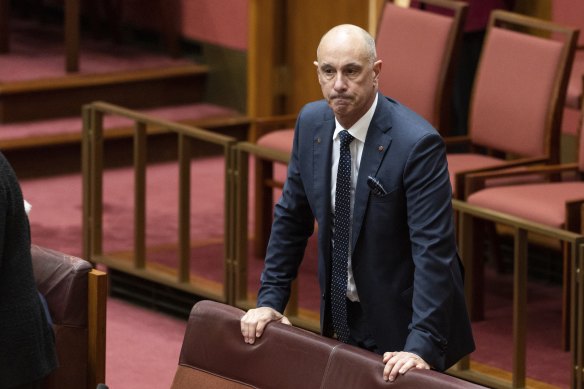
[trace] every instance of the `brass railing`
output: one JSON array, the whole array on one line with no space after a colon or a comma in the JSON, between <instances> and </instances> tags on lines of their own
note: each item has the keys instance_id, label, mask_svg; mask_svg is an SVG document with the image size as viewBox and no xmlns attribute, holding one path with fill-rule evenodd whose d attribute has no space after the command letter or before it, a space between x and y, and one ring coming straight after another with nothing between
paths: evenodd
<instances>
[{"instance_id":1,"label":"brass railing","mask_svg":"<svg viewBox=\"0 0 584 389\"><path fill-rule=\"evenodd\" d=\"M231 303L230 287L233 259L232 255L233 251L230 242L234 241L232 223L229 219L233 214L233 163L231 150L236 142L235 138L221 135L195 127L159 119L104 102L94 102L83 107L83 149L82 153L83 187L83 250L84 258L139 277L201 296L224 302ZM210 285L201 285L191 281L190 272L190 215L191 163L193 151L193 141L217 145L222 148L225 162L224 237L224 281L220 291ZM146 202L147 136L162 132L175 133L177 137L179 175L178 192L178 267L175 275L161 270L146 266ZM104 163L104 115L114 115L128 118L134 122L133 145L134 191L134 232L132 260L112 254L108 255L103 253L103 185Z\"/></svg>"},{"instance_id":2,"label":"brass railing","mask_svg":"<svg viewBox=\"0 0 584 389\"><path fill-rule=\"evenodd\" d=\"M453 200L453 206L458 215L459 247L466 271L465 291L469 306L472 307L473 283L474 266L482 266L482 263L475 263L473 241L473 219L477 218L512 227L514 232L513 307L512 325L513 329L512 380L509 382L472 369L470 363L470 357L465 358L449 371L454 375L495 388L526 388L526 360L527 298L528 232L567 243L569 250L569 259L571 264L570 283L570 348L572 355L571 388L584 389L583 355L584 351L584 282L583 278L584 244L584 236L562 229L554 228L476 206L457 200Z\"/></svg>"},{"instance_id":3,"label":"brass railing","mask_svg":"<svg viewBox=\"0 0 584 389\"><path fill-rule=\"evenodd\" d=\"M202 129L158 119L106 103L98 102L83 107L83 158L84 200L83 220L84 258L156 282L245 309L255 307L255 294L248 290L248 223L249 163L250 157L288 164L289 153L275 151L249 142L237 143L234 138L215 134ZM473 368L469 356L448 371L452 375L495 388L520 388L526 386L526 331L528 234L534 233L564 242L568 247L571 264L570 317L570 347L572 355L571 388L584 389L584 270L584 237L580 234L549 227L470 205L453 199L453 205L458 217L459 247L465 264L467 276L464 290L472 307L473 266L479 266L473 262L473 219L478 218L511 227L515 231L513 307L513 362L511 383ZM190 175L192 144L194 140L222 146L225 163L225 214L224 282L222 292L190 282ZM179 265L175 277L147 266L145 234L146 214L146 140L148 135L161 132L175 133L178 137L179 189L178 207L179 217L178 241ZM130 264L127 258L117 258L104 254L102 249L103 183L104 162L103 137L103 115L118 115L134 120L134 226L133 259ZM314 331L319 331L318 313L308 313L298 307L298 283L294 283L286 314L295 325Z\"/></svg>"}]
</instances>

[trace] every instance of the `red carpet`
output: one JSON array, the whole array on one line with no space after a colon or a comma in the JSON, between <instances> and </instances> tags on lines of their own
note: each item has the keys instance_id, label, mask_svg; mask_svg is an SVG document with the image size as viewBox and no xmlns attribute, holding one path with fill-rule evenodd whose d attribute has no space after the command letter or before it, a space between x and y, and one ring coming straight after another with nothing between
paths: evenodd
<instances>
[{"instance_id":1,"label":"red carpet","mask_svg":"<svg viewBox=\"0 0 584 389\"><path fill-rule=\"evenodd\" d=\"M110 297L108 301L107 316L106 355L106 382L110 389L166 389L170 388L178 362L183 337L186 326L186 321L130 304L126 301Z\"/></svg>"},{"instance_id":2,"label":"red carpet","mask_svg":"<svg viewBox=\"0 0 584 389\"><path fill-rule=\"evenodd\" d=\"M11 34L10 38L11 50L9 54L0 55L0 82L3 83L60 77L65 76L64 63L64 49L63 32L61 27L34 21L24 21L13 17L10 28ZM82 35L80 47L80 70L77 75L103 74L113 72L182 65L190 63L187 59L174 59L165 53L156 54L149 50L145 50L127 45L116 45L107 39L101 40L90 39ZM29 34L32 29L36 34ZM43 48L40 52L39 47Z\"/></svg>"},{"instance_id":3,"label":"red carpet","mask_svg":"<svg viewBox=\"0 0 584 389\"><path fill-rule=\"evenodd\" d=\"M33 205L30 217L33 240L36 244L77 255L81 254L81 177L72 175L46 179L21 181L25 198ZM223 185L224 175L220 162L210 157L193 163L192 212L191 217L193 274L221 283L223 275L218 265L223 251ZM569 387L570 355L560 349L561 288L531 281L529 290L528 377L560 387ZM511 278L488 272L487 287L487 320L473 324L477 348L473 356L475 361L509 371L511 367ZM161 249L176 241L177 197L175 189L178 175L176 168L170 164L151 166L148 175L148 189L152 191L148 201L148 245L157 248L149 253L149 260L171 266L177 257L173 249ZM146 376L158 374L149 366L162 364L172 371L177 362L180 342L176 343L168 354L144 351L138 341L122 345L125 331L140 333L136 326L146 321L124 313L126 308L118 310L114 304L107 322L115 323L108 328L108 377L114 378L124 374L124 362L147 357L139 373ZM124 251L129 249L132 232L132 175L128 169L107 172L104 187L105 198L104 239L106 251ZM316 310L318 306L318 296L315 273L315 256L312 248L303 263L300 279L301 286L300 307ZM155 344L151 337L171 336L182 339L182 328L177 323L176 333L156 326L144 329L143 342ZM249 266L249 289L256 292L262 262L251 259ZM134 386L138 388L164 388L170 385L152 378L152 382ZM167 320L166 316L144 312L154 320ZM127 384L112 387L130 388Z\"/></svg>"}]
</instances>

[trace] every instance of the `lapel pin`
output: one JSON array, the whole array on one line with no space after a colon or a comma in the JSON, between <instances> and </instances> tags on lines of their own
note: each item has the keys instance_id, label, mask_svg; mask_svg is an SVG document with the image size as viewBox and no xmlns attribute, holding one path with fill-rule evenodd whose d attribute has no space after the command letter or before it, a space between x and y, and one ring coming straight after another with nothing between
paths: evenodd
<instances>
[{"instance_id":1,"label":"lapel pin","mask_svg":"<svg viewBox=\"0 0 584 389\"><path fill-rule=\"evenodd\" d=\"M318 137L316 139L315 137L315 141L317 144L321 143L321 139L322 138Z\"/></svg>"},{"instance_id":2,"label":"lapel pin","mask_svg":"<svg viewBox=\"0 0 584 389\"><path fill-rule=\"evenodd\" d=\"M381 144L378 148L378 152L379 150L380 152L384 150L384 148Z\"/></svg>"}]
</instances>

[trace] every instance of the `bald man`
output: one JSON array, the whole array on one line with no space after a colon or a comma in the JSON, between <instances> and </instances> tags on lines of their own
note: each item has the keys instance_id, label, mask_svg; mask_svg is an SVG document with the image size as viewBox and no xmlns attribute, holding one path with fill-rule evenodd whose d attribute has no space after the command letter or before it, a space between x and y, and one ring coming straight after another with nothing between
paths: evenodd
<instances>
[{"instance_id":1,"label":"bald man","mask_svg":"<svg viewBox=\"0 0 584 389\"><path fill-rule=\"evenodd\" d=\"M256 308L248 311L241 320L241 331L245 342L253 344L271 321L290 323L283 313L289 298L291 283L296 277L309 236L313 233L315 219L318 224L318 278L322 296L320 313L322 334L380 354L385 365L382 378L392 381L412 368L444 370L475 349L463 292L463 269L456 249L451 202L451 190L443 142L434 128L418 115L396 101L378 93L378 80L383 62L377 58L374 40L365 30L353 25L339 25L327 32L319 43L315 64L324 99L305 105L298 117L286 183L276 207ZM339 172L350 173L347 206L336 193L346 180ZM335 269L343 269L341 303L335 293L338 284ZM348 237L341 234L345 227L345 215L349 212ZM349 157L340 144L348 138ZM338 316L339 306L345 314ZM350 158L348 168L344 158Z\"/></svg>"}]
</instances>

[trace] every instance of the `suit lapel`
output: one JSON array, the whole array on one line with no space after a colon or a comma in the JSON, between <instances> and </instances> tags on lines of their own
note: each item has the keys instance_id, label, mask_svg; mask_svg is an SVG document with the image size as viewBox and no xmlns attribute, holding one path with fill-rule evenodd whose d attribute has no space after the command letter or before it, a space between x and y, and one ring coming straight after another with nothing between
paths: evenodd
<instances>
[{"instance_id":1,"label":"suit lapel","mask_svg":"<svg viewBox=\"0 0 584 389\"><path fill-rule=\"evenodd\" d=\"M379 94L378 104L367 133L359 169L353 212L351 252L353 252L360 232L368 201L370 190L367 184L367 179L370 175L375 177L381 163L389 149L392 139L388 132L391 126L390 104L384 96Z\"/></svg>"},{"instance_id":2,"label":"suit lapel","mask_svg":"<svg viewBox=\"0 0 584 389\"><path fill-rule=\"evenodd\" d=\"M323 122L317 125L313 133L313 183L316 208L318 212L317 219L320 224L319 227L325 229L322 231L330 231L330 220L331 206L330 202L331 184L331 173L332 137L335 125L333 113L327 111L324 118Z\"/></svg>"}]
</instances>

